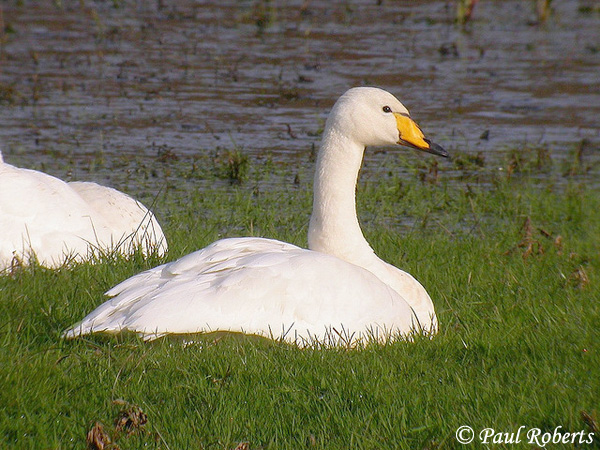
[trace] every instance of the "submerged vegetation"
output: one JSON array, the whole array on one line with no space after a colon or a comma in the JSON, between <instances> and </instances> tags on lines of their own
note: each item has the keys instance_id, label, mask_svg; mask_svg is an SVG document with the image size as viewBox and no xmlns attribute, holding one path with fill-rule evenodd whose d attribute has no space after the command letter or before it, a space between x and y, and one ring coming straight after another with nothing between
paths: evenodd
<instances>
[{"instance_id":1,"label":"submerged vegetation","mask_svg":"<svg viewBox=\"0 0 600 450\"><path fill-rule=\"evenodd\" d=\"M466 424L477 430L516 431L520 425L552 432L558 425L567 431L588 433L598 426L600 397L600 195L586 180L557 171L558 162L548 167L538 148L523 151L515 171L490 169L482 158L458 154L453 163L440 162L434 177L430 158L406 158L409 174L396 174L398 163L383 155L378 166L368 163L360 183L358 209L369 241L381 257L415 275L427 288L435 303L442 328L436 338L351 349L301 349L282 343L235 335L211 335L164 339L148 344L131 335L112 337L94 336L67 342L61 339L61 332L103 301L103 292L125 278L164 261L157 258L109 258L95 266L85 264L53 271L38 267L20 268L0 278L0 378L4 387L0 395L0 447L21 448L174 448L255 449L316 448L454 448L456 428ZM311 201L310 177L302 175L297 183L290 168L251 164L246 183L166 190L155 201L171 246L167 261L199 248L221 237L246 235L269 236L304 246ZM184 159L167 158L171 174L186 171ZM538 169L545 171L544 179L533 176Z\"/></svg>"}]
</instances>

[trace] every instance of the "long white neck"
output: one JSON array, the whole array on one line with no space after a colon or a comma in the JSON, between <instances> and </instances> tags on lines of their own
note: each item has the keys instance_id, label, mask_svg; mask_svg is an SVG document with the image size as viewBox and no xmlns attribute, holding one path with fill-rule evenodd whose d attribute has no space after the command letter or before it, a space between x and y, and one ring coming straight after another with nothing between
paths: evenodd
<instances>
[{"instance_id":1,"label":"long white neck","mask_svg":"<svg viewBox=\"0 0 600 450\"><path fill-rule=\"evenodd\" d=\"M362 162L364 147L333 129L324 133L324 137L317 161L314 182L314 191L313 210L310 222L308 237L309 249L330 254L352 263L363 266L369 265L375 255L363 235L357 218L355 196L357 180Z\"/></svg>"},{"instance_id":2,"label":"long white neck","mask_svg":"<svg viewBox=\"0 0 600 450\"><path fill-rule=\"evenodd\" d=\"M426 330L436 330L437 324L432 301L422 285L409 274L379 259L364 237L357 218L355 196L357 180L362 162L364 147L334 130L327 132L327 128L317 162L314 183L314 200L308 235L308 243L311 250L329 254L368 270L403 297L410 305L417 317L421 326Z\"/></svg>"}]
</instances>

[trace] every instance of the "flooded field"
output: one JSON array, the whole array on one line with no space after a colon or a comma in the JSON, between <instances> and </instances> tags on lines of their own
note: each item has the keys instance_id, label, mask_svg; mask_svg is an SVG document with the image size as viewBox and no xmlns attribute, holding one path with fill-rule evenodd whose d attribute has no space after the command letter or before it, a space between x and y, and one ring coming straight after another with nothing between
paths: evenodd
<instances>
[{"instance_id":1,"label":"flooded field","mask_svg":"<svg viewBox=\"0 0 600 450\"><path fill-rule=\"evenodd\" d=\"M465 30L455 24L456 6L454 1L422 0L413 2L362 0L336 2L322 1L140 1L47 1L7 0L0 2L0 146L7 161L21 166L42 169L64 178L95 180L136 193L139 174L169 173L164 167L176 159L182 164L205 164L203 157L235 148L254 164L269 161L300 165L309 177L311 148L318 145L326 114L337 97L350 86L377 85L397 95L431 138L455 153L482 154L487 164L502 164L508 153L533 145L556 163L572 157L585 158L590 169L583 176L597 177L600 148L600 13L597 1L567 0L552 3L553 12L543 24L538 21L532 0L481 0ZM367 158L381 158L374 151Z\"/></svg>"}]
</instances>

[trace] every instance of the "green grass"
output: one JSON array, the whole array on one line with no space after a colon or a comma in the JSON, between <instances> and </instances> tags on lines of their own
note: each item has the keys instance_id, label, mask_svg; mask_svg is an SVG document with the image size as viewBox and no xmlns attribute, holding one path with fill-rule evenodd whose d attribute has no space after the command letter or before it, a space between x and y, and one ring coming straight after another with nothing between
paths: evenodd
<instances>
[{"instance_id":1,"label":"green grass","mask_svg":"<svg viewBox=\"0 0 600 450\"><path fill-rule=\"evenodd\" d=\"M364 176L359 195L359 209L367 238L381 257L415 275L432 294L442 328L438 337L355 349L300 349L280 343L234 335L196 337L192 346L179 339L163 339L148 345L134 336L108 337L94 336L72 341L61 340L61 332L103 301L103 292L125 278L163 261L156 259L113 260L56 271L33 267L0 278L0 448L85 448L87 431L98 421L121 449L233 449L245 441L250 449L344 448L371 449L479 448L456 443L455 430L465 424L477 431L490 427L503 432L516 432L520 425L552 432L558 425L571 432L590 431L600 414L600 198L596 189L574 181L530 181L527 176L488 176L485 185L470 180L446 182L444 173L434 183L420 181L418 166L413 177L398 178L392 171L382 176ZM298 185L281 183L259 191L250 184L184 191L168 190L158 201L170 246L169 261L224 236L263 235L304 245L311 200L309 180ZM146 425L116 432L114 422L129 404L141 409L147 416ZM496 445L492 448L537 448L525 442L519 445ZM596 444L548 448L599 448ZM584 423L582 411L593 417Z\"/></svg>"}]
</instances>

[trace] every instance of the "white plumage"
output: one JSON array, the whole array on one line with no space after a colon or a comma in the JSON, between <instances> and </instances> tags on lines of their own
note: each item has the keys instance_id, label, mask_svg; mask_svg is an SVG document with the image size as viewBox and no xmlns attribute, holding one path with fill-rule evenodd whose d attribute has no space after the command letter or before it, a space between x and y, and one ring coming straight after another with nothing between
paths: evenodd
<instances>
[{"instance_id":1,"label":"white plumage","mask_svg":"<svg viewBox=\"0 0 600 450\"><path fill-rule=\"evenodd\" d=\"M365 338L383 341L391 336L406 336L414 332L436 333L437 323L433 303L424 288L410 275L386 263L377 257L363 236L359 226L355 208L355 187L365 147L371 145L405 145L444 156L448 155L441 147L426 140L401 103L390 94L377 88L355 88L346 92L336 103L327 121L315 174L314 206L309 229L309 251L281 241L259 238L223 239L177 260L131 277L107 292L112 298L64 333L67 338L95 332L117 333L124 330L134 331L149 340L166 334L223 331L242 332L304 344L319 342L327 344L354 344Z\"/></svg>"},{"instance_id":2,"label":"white plumage","mask_svg":"<svg viewBox=\"0 0 600 450\"><path fill-rule=\"evenodd\" d=\"M4 162L0 152L0 272L16 263L27 264L33 255L41 265L54 268L71 261L81 261L106 252L116 251L124 255L131 254L138 246L146 254L155 251L162 256L167 249L167 243L160 226L152 213L139 202L129 196L114 189L87 182L77 182L67 183L46 173L16 167Z\"/></svg>"}]
</instances>

